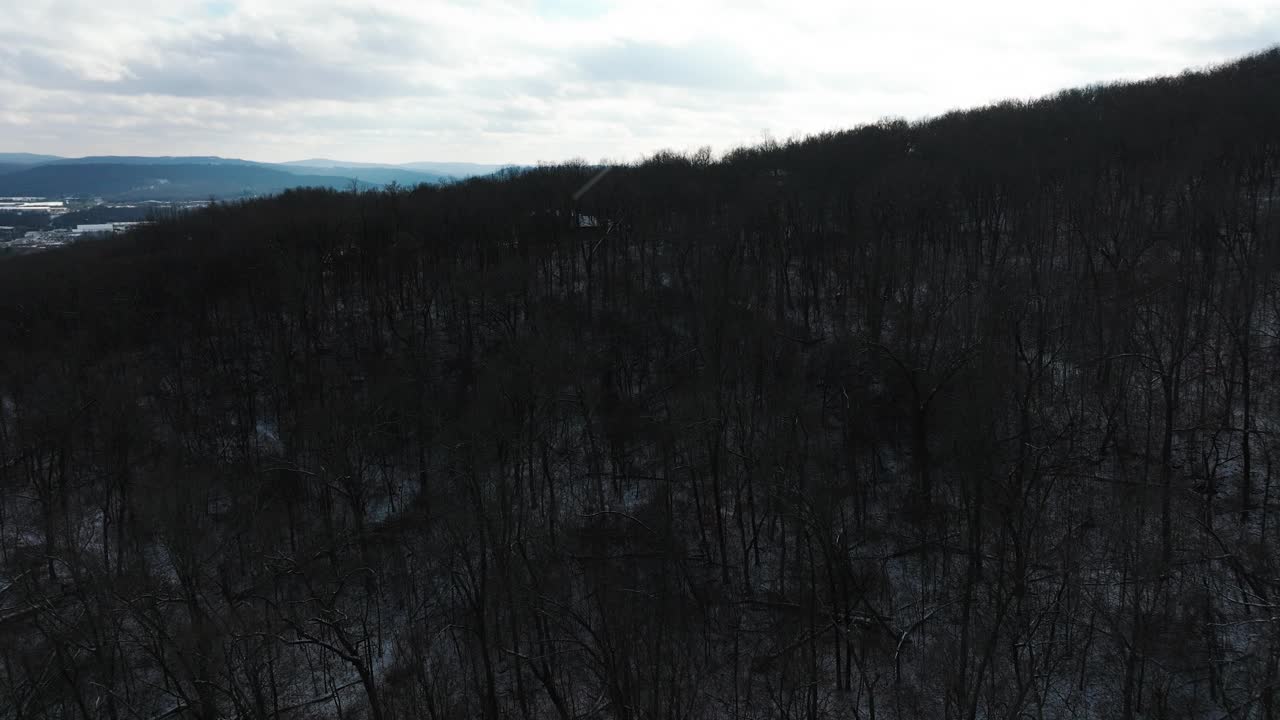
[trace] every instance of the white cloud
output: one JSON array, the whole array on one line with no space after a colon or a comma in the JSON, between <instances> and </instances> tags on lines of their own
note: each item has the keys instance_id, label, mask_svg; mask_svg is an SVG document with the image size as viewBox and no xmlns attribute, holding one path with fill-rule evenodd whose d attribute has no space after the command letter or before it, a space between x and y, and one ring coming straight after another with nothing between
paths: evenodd
<instances>
[{"instance_id":1,"label":"white cloud","mask_svg":"<svg viewBox=\"0 0 1280 720\"><path fill-rule=\"evenodd\" d=\"M1252 52L1280 39L1280 11L1259 0L1133 2L1090 0L1053 4L1006 0L955 2L795 2L791 0L660 0L608 3L568 0L346 3L335 0L178 0L159 6L134 0L33 0L13 4L0 31L0 134L5 150L78 154L217 154L272 160L318 155L370 161L453 160L529 162L570 158L633 158L662 148L727 147L758 140L764 130L777 137L845 127L891 115L914 118L1007 97L1030 97L1073 85L1170 73Z\"/></svg>"}]
</instances>

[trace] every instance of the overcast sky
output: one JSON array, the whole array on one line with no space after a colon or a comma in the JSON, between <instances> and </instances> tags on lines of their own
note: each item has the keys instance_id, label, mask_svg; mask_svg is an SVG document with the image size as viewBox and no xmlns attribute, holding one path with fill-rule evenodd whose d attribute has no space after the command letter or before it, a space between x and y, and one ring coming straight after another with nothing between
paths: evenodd
<instances>
[{"instance_id":1,"label":"overcast sky","mask_svg":"<svg viewBox=\"0 0 1280 720\"><path fill-rule=\"evenodd\" d=\"M912 119L1008 97L1030 98L1072 85L1173 73L1240 56L1280 42L1280 12L1277 0L1217 0L1206 2L1105 0L965 2L747 0L603 2L548 0L437 2L250 0L13 0L0 9L0 150L60 154L212 154L270 161L317 157L382 162L426 160L529 163L570 159L631 160L664 148L687 150L708 144L718 153L737 145L857 125L890 116Z\"/></svg>"}]
</instances>

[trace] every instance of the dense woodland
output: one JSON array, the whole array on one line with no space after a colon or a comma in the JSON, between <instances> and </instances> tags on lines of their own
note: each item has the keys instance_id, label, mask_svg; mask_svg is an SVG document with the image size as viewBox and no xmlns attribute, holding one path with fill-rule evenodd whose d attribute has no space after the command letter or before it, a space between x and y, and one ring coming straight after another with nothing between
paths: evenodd
<instances>
[{"instance_id":1,"label":"dense woodland","mask_svg":"<svg viewBox=\"0 0 1280 720\"><path fill-rule=\"evenodd\" d=\"M1223 67L1140 83L1080 88L1045 98L735 150L727 155L665 153L604 174L585 164L545 167L441 186L354 192L306 190L239 204L219 204L118 237L0 263L0 719L318 718L799 719L836 718L1277 718L1280 692L1280 486L1280 395L1280 49Z\"/></svg>"}]
</instances>

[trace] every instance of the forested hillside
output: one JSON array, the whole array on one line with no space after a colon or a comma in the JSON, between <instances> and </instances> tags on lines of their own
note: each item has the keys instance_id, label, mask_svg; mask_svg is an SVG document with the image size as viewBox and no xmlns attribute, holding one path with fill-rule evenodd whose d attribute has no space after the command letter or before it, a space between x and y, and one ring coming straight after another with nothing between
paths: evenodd
<instances>
[{"instance_id":1,"label":"forested hillside","mask_svg":"<svg viewBox=\"0 0 1280 720\"><path fill-rule=\"evenodd\" d=\"M403 192L290 191L272 199L217 205L118 237L0 263L0 718L619 718L1276 718L1280 679L1280 559L1277 555L1280 433L1280 49L1207 72L1106 87L739 150L722 159L666 153L603 175L587 166L548 167Z\"/></svg>"}]
</instances>

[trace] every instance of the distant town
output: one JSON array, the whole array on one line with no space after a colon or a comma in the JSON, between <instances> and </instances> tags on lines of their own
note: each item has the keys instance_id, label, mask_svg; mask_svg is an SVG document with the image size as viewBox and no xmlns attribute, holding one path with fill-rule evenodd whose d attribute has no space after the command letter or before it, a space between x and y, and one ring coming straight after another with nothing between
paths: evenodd
<instances>
[{"instance_id":1,"label":"distant town","mask_svg":"<svg viewBox=\"0 0 1280 720\"><path fill-rule=\"evenodd\" d=\"M179 211L206 206L211 200L232 201L263 197L302 187L371 191L393 186L403 188L450 183L462 178L512 169L508 166L461 163L416 162L399 165L344 164L331 160L317 159L275 164L207 156L161 157L108 156L77 158L0 152L0 256L36 251L118 233Z\"/></svg>"},{"instance_id":2,"label":"distant town","mask_svg":"<svg viewBox=\"0 0 1280 720\"><path fill-rule=\"evenodd\" d=\"M150 222L153 217L205 206L209 201L145 201L126 203L105 201L99 198L72 198L56 199L40 197L0 197L0 256L44 250L79 241L110 236Z\"/></svg>"}]
</instances>

